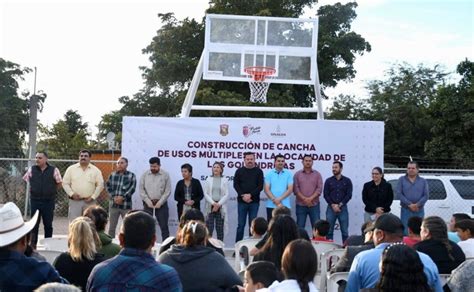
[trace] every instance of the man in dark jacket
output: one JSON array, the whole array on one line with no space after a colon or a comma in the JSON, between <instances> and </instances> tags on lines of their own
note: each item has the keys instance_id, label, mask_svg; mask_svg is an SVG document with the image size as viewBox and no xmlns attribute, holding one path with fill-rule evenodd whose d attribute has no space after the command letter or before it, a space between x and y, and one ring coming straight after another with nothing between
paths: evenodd
<instances>
[{"instance_id":1,"label":"man in dark jacket","mask_svg":"<svg viewBox=\"0 0 474 292\"><path fill-rule=\"evenodd\" d=\"M38 209L40 217L31 233L31 245L35 250L37 245L39 224L42 218L43 221L44 229L45 233L43 237L48 238L52 237L53 231L53 222L56 196L57 192L57 188L59 188L62 182L61 174L58 169L48 163L48 156L46 152L36 152L36 165L29 168L23 179L30 183L30 192L31 214L34 214Z\"/></svg>"},{"instance_id":2,"label":"man in dark jacket","mask_svg":"<svg viewBox=\"0 0 474 292\"><path fill-rule=\"evenodd\" d=\"M248 217L249 227L249 235L250 233L250 225L253 219L257 217L260 199L260 193L263 188L264 179L262 170L255 165L255 154L251 152L244 152L244 166L236 170L234 177L234 182L233 186L237 193L238 209L238 224L236 234L236 242L237 242L243 239L244 231L247 217Z\"/></svg>"}]
</instances>

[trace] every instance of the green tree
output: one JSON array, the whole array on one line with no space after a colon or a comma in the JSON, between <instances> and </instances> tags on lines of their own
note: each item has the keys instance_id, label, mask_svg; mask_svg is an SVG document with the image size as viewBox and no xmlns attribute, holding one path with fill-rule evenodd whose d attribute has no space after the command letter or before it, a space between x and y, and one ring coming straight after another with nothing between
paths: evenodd
<instances>
[{"instance_id":1,"label":"green tree","mask_svg":"<svg viewBox=\"0 0 474 292\"><path fill-rule=\"evenodd\" d=\"M142 68L145 87L131 98L125 97L120 98L123 107L112 115L176 116L179 112L204 47L204 20L186 19L179 21L175 18L173 13L157 14L163 25L143 52L148 55L151 66ZM338 81L354 78L355 72L353 65L356 56L370 51L370 44L361 36L351 30L351 23L356 16L356 3L340 4L321 6L318 11L319 19L318 63L320 70L320 81L324 87L333 87ZM318 1L312 0L283 0L261 1L211 0L206 13L287 17L299 18L305 8L309 8ZM241 82L219 82L202 80L196 95L195 104L249 105L248 97L249 91L248 84ZM311 106L314 101L314 89L310 86L273 84L268 93L268 106ZM235 116L303 118L314 117L310 114L225 112L192 112L192 116ZM110 118L105 124L109 124L107 128L118 128L110 124Z\"/></svg>"},{"instance_id":2,"label":"green tree","mask_svg":"<svg viewBox=\"0 0 474 292\"><path fill-rule=\"evenodd\" d=\"M0 156L4 157L7 156L19 157L23 155L22 150L22 145L28 129L28 101L19 97L18 92L18 81L23 80L23 76L31 71L30 69L21 67L17 64L11 62L4 59L0 58L0 137Z\"/></svg>"},{"instance_id":3,"label":"green tree","mask_svg":"<svg viewBox=\"0 0 474 292\"><path fill-rule=\"evenodd\" d=\"M65 113L64 118L59 120L50 127L42 125L39 126L40 138L38 145L38 150L46 150L49 154L49 156L56 158L67 158L76 159L81 148L86 148L89 146L88 137L90 135L87 129L88 128L88 124L82 121L82 116L77 111L69 110Z\"/></svg>"},{"instance_id":4,"label":"green tree","mask_svg":"<svg viewBox=\"0 0 474 292\"><path fill-rule=\"evenodd\" d=\"M428 158L439 159L452 159L459 165L463 167L472 167L474 164L474 129L474 63L468 60L464 60L457 67L457 71L462 77L458 84L452 84L441 86L438 91L429 109L429 114L434 121L431 129L432 139L426 142L426 150Z\"/></svg>"},{"instance_id":5,"label":"green tree","mask_svg":"<svg viewBox=\"0 0 474 292\"><path fill-rule=\"evenodd\" d=\"M433 68L429 68L422 65L415 67L408 64L398 64L386 71L386 80L378 80L370 81L367 86L370 97L368 101L370 107L369 120L379 120L385 122L385 155L393 155L406 156L411 155L421 157L425 156L425 143L430 140L432 136L431 129L435 122L429 114L429 108L437 93L438 87L444 84L446 75L438 65Z\"/></svg>"},{"instance_id":6,"label":"green tree","mask_svg":"<svg viewBox=\"0 0 474 292\"><path fill-rule=\"evenodd\" d=\"M343 120L368 120L370 116L368 103L366 99L358 99L357 97L349 95L342 95L342 94L336 97L332 105L328 110L326 115L326 119Z\"/></svg>"}]
</instances>

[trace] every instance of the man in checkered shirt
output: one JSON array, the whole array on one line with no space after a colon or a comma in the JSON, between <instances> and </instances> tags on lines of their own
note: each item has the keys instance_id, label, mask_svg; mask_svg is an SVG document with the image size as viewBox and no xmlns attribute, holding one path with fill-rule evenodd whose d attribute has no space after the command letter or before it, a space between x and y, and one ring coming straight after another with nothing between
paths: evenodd
<instances>
[{"instance_id":1,"label":"man in checkered shirt","mask_svg":"<svg viewBox=\"0 0 474 292\"><path fill-rule=\"evenodd\" d=\"M124 157L120 157L116 164L116 171L110 174L109 178L106 184L106 189L110 196L109 211L110 220L109 223L109 235L113 238L115 235L117 225L119 217L124 218L126 214L132 207L132 196L135 191L136 185L136 178L135 174L127 170L128 164L128 159Z\"/></svg>"}]
</instances>

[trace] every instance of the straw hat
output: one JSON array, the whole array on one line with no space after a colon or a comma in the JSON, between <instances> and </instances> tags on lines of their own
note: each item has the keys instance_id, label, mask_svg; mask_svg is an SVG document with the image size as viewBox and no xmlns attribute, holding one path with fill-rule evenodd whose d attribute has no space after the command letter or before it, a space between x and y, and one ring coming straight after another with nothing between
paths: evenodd
<instances>
[{"instance_id":1,"label":"straw hat","mask_svg":"<svg viewBox=\"0 0 474 292\"><path fill-rule=\"evenodd\" d=\"M8 202L0 208L0 247L3 247L15 242L22 237L30 232L34 227L38 219L39 212L38 209L30 221L24 222L20 209L12 202Z\"/></svg>"}]
</instances>

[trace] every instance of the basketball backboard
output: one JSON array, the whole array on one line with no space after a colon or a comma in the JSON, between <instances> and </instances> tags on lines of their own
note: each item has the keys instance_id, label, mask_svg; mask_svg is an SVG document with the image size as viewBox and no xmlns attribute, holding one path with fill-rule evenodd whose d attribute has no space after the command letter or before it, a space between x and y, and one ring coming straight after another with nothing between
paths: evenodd
<instances>
[{"instance_id":1,"label":"basketball backboard","mask_svg":"<svg viewBox=\"0 0 474 292\"><path fill-rule=\"evenodd\" d=\"M245 67L256 66L274 67L276 71L270 82L274 83L315 85L317 81L317 70L316 59L317 49L318 19L303 19L253 16L221 15L207 14L206 21L203 78L209 80L236 81L248 81L249 77L244 71Z\"/></svg>"}]
</instances>

